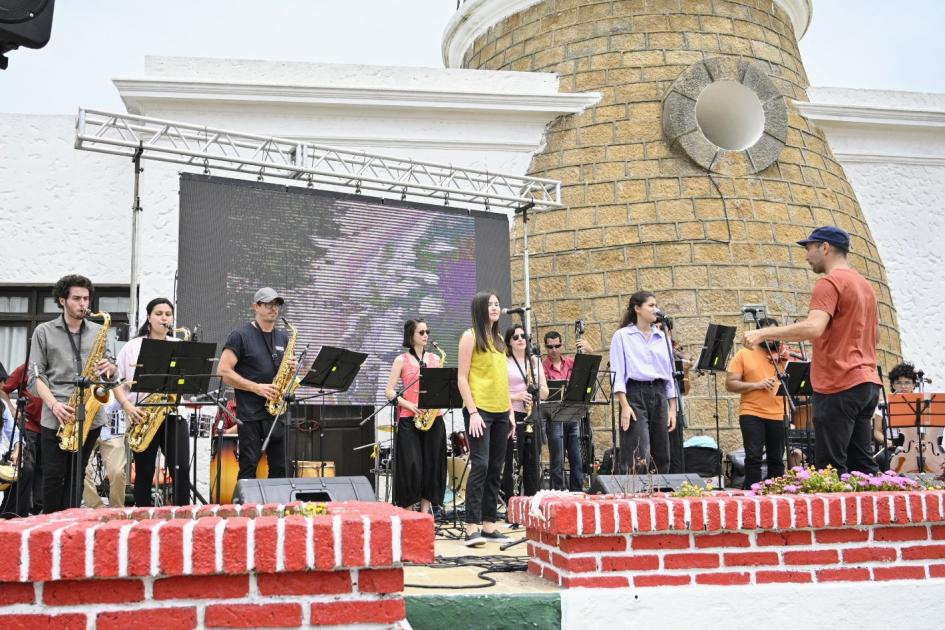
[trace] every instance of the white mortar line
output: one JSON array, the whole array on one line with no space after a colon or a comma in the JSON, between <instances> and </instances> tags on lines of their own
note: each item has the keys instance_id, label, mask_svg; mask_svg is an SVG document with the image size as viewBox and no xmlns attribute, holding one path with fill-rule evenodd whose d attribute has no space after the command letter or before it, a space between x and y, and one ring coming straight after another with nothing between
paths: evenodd
<instances>
[{"instance_id":1,"label":"white mortar line","mask_svg":"<svg viewBox=\"0 0 945 630\"><path fill-rule=\"evenodd\" d=\"M400 517L395 515L391 517L391 537L392 559L392 563L397 564L402 561L402 550L401 539L402 525Z\"/></svg>"},{"instance_id":2,"label":"white mortar line","mask_svg":"<svg viewBox=\"0 0 945 630\"><path fill-rule=\"evenodd\" d=\"M363 527L363 545L364 567L370 567L371 563L371 524L370 519L366 514L361 516Z\"/></svg>"},{"instance_id":3,"label":"white mortar line","mask_svg":"<svg viewBox=\"0 0 945 630\"><path fill-rule=\"evenodd\" d=\"M650 531L656 531L656 516L655 511L656 513L655 505L653 501L648 499L647 503L649 506L650 521L651 521L650 527Z\"/></svg>"},{"instance_id":4,"label":"white mortar line","mask_svg":"<svg viewBox=\"0 0 945 630\"><path fill-rule=\"evenodd\" d=\"M615 534L619 534L621 530L620 529L620 512L618 508L618 502L615 501L611 503L613 514Z\"/></svg>"},{"instance_id":5,"label":"white mortar line","mask_svg":"<svg viewBox=\"0 0 945 630\"><path fill-rule=\"evenodd\" d=\"M285 552L284 548L285 542L285 518L279 518L276 522L276 544L275 557L276 571L280 572L284 571L285 562ZM283 509L282 505L279 509Z\"/></svg>"},{"instance_id":6,"label":"white mortar line","mask_svg":"<svg viewBox=\"0 0 945 630\"><path fill-rule=\"evenodd\" d=\"M898 524L895 507L895 498L893 494L890 494L887 498L888 507L890 515L890 522L893 524ZM910 523L912 520L911 497L907 494L902 494L903 498L905 501L907 518Z\"/></svg>"},{"instance_id":7,"label":"white mortar line","mask_svg":"<svg viewBox=\"0 0 945 630\"><path fill-rule=\"evenodd\" d=\"M683 512L684 526L687 528L691 528L692 521L691 506L691 501L684 501L682 505L683 505Z\"/></svg>"},{"instance_id":8,"label":"white mortar line","mask_svg":"<svg viewBox=\"0 0 945 630\"><path fill-rule=\"evenodd\" d=\"M223 573L224 566L223 551L223 540L226 523L226 519L221 519L216 525L214 529L214 553L215 559L214 566L216 573Z\"/></svg>"},{"instance_id":9,"label":"white mortar line","mask_svg":"<svg viewBox=\"0 0 945 630\"><path fill-rule=\"evenodd\" d=\"M674 501L665 501L667 506L668 518L668 529L673 532L676 529L675 524L675 508L676 506Z\"/></svg>"},{"instance_id":10,"label":"white mortar line","mask_svg":"<svg viewBox=\"0 0 945 630\"><path fill-rule=\"evenodd\" d=\"M103 524L99 523L85 530L85 578L91 578L95 577L94 564L94 541L95 533Z\"/></svg>"},{"instance_id":11,"label":"white mortar line","mask_svg":"<svg viewBox=\"0 0 945 630\"><path fill-rule=\"evenodd\" d=\"M312 517L306 517L305 521L306 527L306 547L305 551L306 557L306 567L309 569L315 569L314 536L314 522Z\"/></svg>"},{"instance_id":12,"label":"white mortar line","mask_svg":"<svg viewBox=\"0 0 945 630\"><path fill-rule=\"evenodd\" d=\"M150 573L153 577L159 574L160 544L159 532L165 523L167 521L159 521L156 526L151 529L150 562Z\"/></svg>"},{"instance_id":13,"label":"white mortar line","mask_svg":"<svg viewBox=\"0 0 945 630\"><path fill-rule=\"evenodd\" d=\"M635 501L628 501L630 514L630 529L631 533L639 531L639 519L637 507L638 507L638 503Z\"/></svg>"},{"instance_id":14,"label":"white mortar line","mask_svg":"<svg viewBox=\"0 0 945 630\"><path fill-rule=\"evenodd\" d=\"M727 525L726 516L726 512L725 505L720 502L718 503L720 514L720 530L724 531L728 529Z\"/></svg>"},{"instance_id":15,"label":"white mortar line","mask_svg":"<svg viewBox=\"0 0 945 630\"><path fill-rule=\"evenodd\" d=\"M582 506L579 502L575 504L576 514L576 521L577 535L583 535L583 513Z\"/></svg>"},{"instance_id":16,"label":"white mortar line","mask_svg":"<svg viewBox=\"0 0 945 630\"><path fill-rule=\"evenodd\" d=\"M57 581L61 579L61 540L62 532L71 527L74 523L70 523L53 531L52 539L51 562L51 577L52 581Z\"/></svg>"},{"instance_id":17,"label":"white mortar line","mask_svg":"<svg viewBox=\"0 0 945 630\"><path fill-rule=\"evenodd\" d=\"M193 531L197 524L196 519L186 522L182 529L183 575L191 575L193 571Z\"/></svg>"},{"instance_id":18,"label":"white mortar line","mask_svg":"<svg viewBox=\"0 0 945 630\"><path fill-rule=\"evenodd\" d=\"M744 505L744 501L740 499L736 502L737 506L737 523L736 527L739 531L744 529L744 510L743 512Z\"/></svg>"},{"instance_id":19,"label":"white mortar line","mask_svg":"<svg viewBox=\"0 0 945 630\"><path fill-rule=\"evenodd\" d=\"M791 516L791 528L794 529L798 528L797 521L797 515L794 503L797 501L795 500L787 500L787 504L788 504Z\"/></svg>"},{"instance_id":20,"label":"white mortar line","mask_svg":"<svg viewBox=\"0 0 945 630\"><path fill-rule=\"evenodd\" d=\"M602 530L601 529L601 522L600 503L596 502L592 505L594 506L595 528L595 534L600 535Z\"/></svg>"},{"instance_id":21,"label":"white mortar line","mask_svg":"<svg viewBox=\"0 0 945 630\"><path fill-rule=\"evenodd\" d=\"M24 582L29 581L29 572L30 558L28 542L29 540L29 533L33 528L21 530L20 551L20 576L19 581ZM89 544L86 548L90 548Z\"/></svg>"},{"instance_id":22,"label":"white mortar line","mask_svg":"<svg viewBox=\"0 0 945 630\"><path fill-rule=\"evenodd\" d=\"M247 521L246 538L246 570L253 575L255 567L255 519L250 517Z\"/></svg>"},{"instance_id":23,"label":"white mortar line","mask_svg":"<svg viewBox=\"0 0 945 630\"><path fill-rule=\"evenodd\" d=\"M120 528L118 539L118 577L128 577L128 541L131 529L135 523L128 523Z\"/></svg>"},{"instance_id":24,"label":"white mortar line","mask_svg":"<svg viewBox=\"0 0 945 630\"><path fill-rule=\"evenodd\" d=\"M332 527L334 554L334 567L339 569L342 565L343 559L343 553L342 546L343 542L342 531L342 521L340 515L334 515L332 518Z\"/></svg>"},{"instance_id":25,"label":"white mortar line","mask_svg":"<svg viewBox=\"0 0 945 630\"><path fill-rule=\"evenodd\" d=\"M839 501L841 509L841 523L833 524L836 526L845 526L847 523L846 495L840 495L840 501Z\"/></svg>"}]
</instances>

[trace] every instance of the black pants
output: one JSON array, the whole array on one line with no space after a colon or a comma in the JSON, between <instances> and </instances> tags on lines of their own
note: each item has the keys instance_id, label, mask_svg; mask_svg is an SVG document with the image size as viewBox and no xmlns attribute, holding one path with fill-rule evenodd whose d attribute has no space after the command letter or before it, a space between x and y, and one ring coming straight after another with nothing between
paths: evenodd
<instances>
[{"instance_id":1,"label":"black pants","mask_svg":"<svg viewBox=\"0 0 945 630\"><path fill-rule=\"evenodd\" d=\"M394 500L394 504L403 507L409 507L424 498L434 505L442 505L444 496L446 480L446 434L444 421L441 415L435 419L429 430L423 431L416 428L413 416L404 418L398 423L396 438Z\"/></svg>"},{"instance_id":2,"label":"black pants","mask_svg":"<svg viewBox=\"0 0 945 630\"><path fill-rule=\"evenodd\" d=\"M784 436L785 438L783 421L766 419L751 415L740 415L739 420L745 452L745 472L744 489L750 489L751 485L762 480L762 462L766 455L767 469L766 478L775 478L783 475L785 471L783 459L785 449Z\"/></svg>"},{"instance_id":3,"label":"black pants","mask_svg":"<svg viewBox=\"0 0 945 630\"><path fill-rule=\"evenodd\" d=\"M238 427L239 462L238 479L255 479L257 466L262 454L262 445L275 419L266 420L245 420ZM286 474L284 414L274 430L266 450L269 468L269 478L285 478Z\"/></svg>"},{"instance_id":4,"label":"black pants","mask_svg":"<svg viewBox=\"0 0 945 630\"><path fill-rule=\"evenodd\" d=\"M5 493L3 500L0 504L0 518L21 517L29 516L33 512L34 500L38 501L42 495L42 480L41 467L39 463L40 441L40 433L26 429L23 433L23 451L20 458L21 465L16 483L11 485Z\"/></svg>"},{"instance_id":5,"label":"black pants","mask_svg":"<svg viewBox=\"0 0 945 630\"><path fill-rule=\"evenodd\" d=\"M648 470L664 474L668 473L670 457L669 447L668 416L668 402L666 396L665 381L659 380L648 382L628 380L626 386L626 398L637 419L631 422L629 429L620 431L620 451L619 466L621 475L633 470L641 474Z\"/></svg>"},{"instance_id":6,"label":"black pants","mask_svg":"<svg viewBox=\"0 0 945 630\"><path fill-rule=\"evenodd\" d=\"M673 404L678 404L677 408L676 425L673 431L669 432L670 452L670 463L669 470L670 474L681 474L686 472L684 445L684 431L686 424L686 420L681 396ZM679 392L682 389L680 385Z\"/></svg>"},{"instance_id":7,"label":"black pants","mask_svg":"<svg viewBox=\"0 0 945 630\"><path fill-rule=\"evenodd\" d=\"M49 514L73 507L80 507L85 470L101 431L101 427L92 428L81 449L81 463L77 479L74 471L77 454L60 449L56 429L42 428L40 449L43 474L43 513Z\"/></svg>"},{"instance_id":8,"label":"black pants","mask_svg":"<svg viewBox=\"0 0 945 630\"><path fill-rule=\"evenodd\" d=\"M534 445L535 435L533 426L531 432L527 431L530 427L524 423L526 416L524 412L515 411L516 425L516 438L508 437L505 454L501 485L502 494L505 499L516 494L514 479L516 454L521 480L520 493L526 496L533 496L540 488L540 466L536 465L534 459Z\"/></svg>"},{"instance_id":9,"label":"black pants","mask_svg":"<svg viewBox=\"0 0 945 630\"><path fill-rule=\"evenodd\" d=\"M818 469L830 465L840 473L855 471L866 473L878 473L879 468L871 456L872 436L872 418L878 402L880 385L872 383L862 383L849 389L833 394L819 394L815 392L813 396L813 406L815 441L815 463Z\"/></svg>"},{"instance_id":10,"label":"black pants","mask_svg":"<svg viewBox=\"0 0 945 630\"><path fill-rule=\"evenodd\" d=\"M153 505L152 487L155 473L157 452L159 448L165 456L167 469L172 477L172 505L190 505L189 478L189 466L190 456L188 439L189 435L187 419L175 414L168 414L147 448L140 453L133 453L135 468L134 495L135 507L147 507Z\"/></svg>"},{"instance_id":11,"label":"black pants","mask_svg":"<svg viewBox=\"0 0 945 630\"><path fill-rule=\"evenodd\" d=\"M470 474L467 482L466 497L466 523L477 524L483 522L492 522L496 521L497 503L501 476L508 441L509 423L508 411L496 413L480 410L479 414L485 424L482 436L474 438L469 430L470 418L465 408L463 412L465 425L470 446Z\"/></svg>"}]
</instances>

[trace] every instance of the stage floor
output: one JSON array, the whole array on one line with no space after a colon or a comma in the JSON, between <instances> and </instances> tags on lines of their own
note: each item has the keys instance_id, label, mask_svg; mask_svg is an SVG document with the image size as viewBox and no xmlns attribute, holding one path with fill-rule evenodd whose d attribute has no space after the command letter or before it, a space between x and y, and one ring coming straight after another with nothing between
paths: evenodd
<instances>
[{"instance_id":1,"label":"stage floor","mask_svg":"<svg viewBox=\"0 0 945 630\"><path fill-rule=\"evenodd\" d=\"M461 539L462 524L455 528L450 523L438 525L435 543L435 562L429 565L406 565L405 570L405 593L409 595L442 594L465 595L469 594L530 593L556 592L562 589L546 580L530 575L526 572L527 560L526 547L524 542L501 552L499 544L488 542L480 548L467 548ZM523 528L514 529L502 523L497 527L513 541L524 539L525 533ZM493 567L498 571L485 573L495 584L477 575Z\"/></svg>"}]
</instances>

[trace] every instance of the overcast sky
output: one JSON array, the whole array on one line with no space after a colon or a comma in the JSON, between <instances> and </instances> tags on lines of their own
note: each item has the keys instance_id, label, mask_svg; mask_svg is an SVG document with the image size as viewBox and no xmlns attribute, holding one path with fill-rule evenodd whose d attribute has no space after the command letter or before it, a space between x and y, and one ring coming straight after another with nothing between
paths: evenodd
<instances>
[{"instance_id":1,"label":"overcast sky","mask_svg":"<svg viewBox=\"0 0 945 630\"><path fill-rule=\"evenodd\" d=\"M124 112L111 78L141 75L145 55L191 56L385 65L442 67L441 40L444 27L455 9L456 0L266 0L150 0L60 0L56 3L51 42L42 50L22 49L9 53L10 69L0 72L0 112L73 114L80 106ZM936 92L945 93L945 71L941 65L945 55L945 0L814 0L814 16L810 29L800 44L811 85Z\"/></svg>"}]
</instances>

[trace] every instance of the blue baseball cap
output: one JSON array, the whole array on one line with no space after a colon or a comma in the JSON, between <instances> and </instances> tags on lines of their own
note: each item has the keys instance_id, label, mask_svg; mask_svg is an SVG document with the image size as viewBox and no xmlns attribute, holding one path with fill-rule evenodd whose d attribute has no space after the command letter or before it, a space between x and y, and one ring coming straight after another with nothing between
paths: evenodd
<instances>
[{"instance_id":1,"label":"blue baseball cap","mask_svg":"<svg viewBox=\"0 0 945 630\"><path fill-rule=\"evenodd\" d=\"M833 226L823 226L817 228L812 231L808 238L797 242L797 244L804 246L813 242L824 242L830 244L846 251L850 250L850 238L848 233L843 229Z\"/></svg>"}]
</instances>

